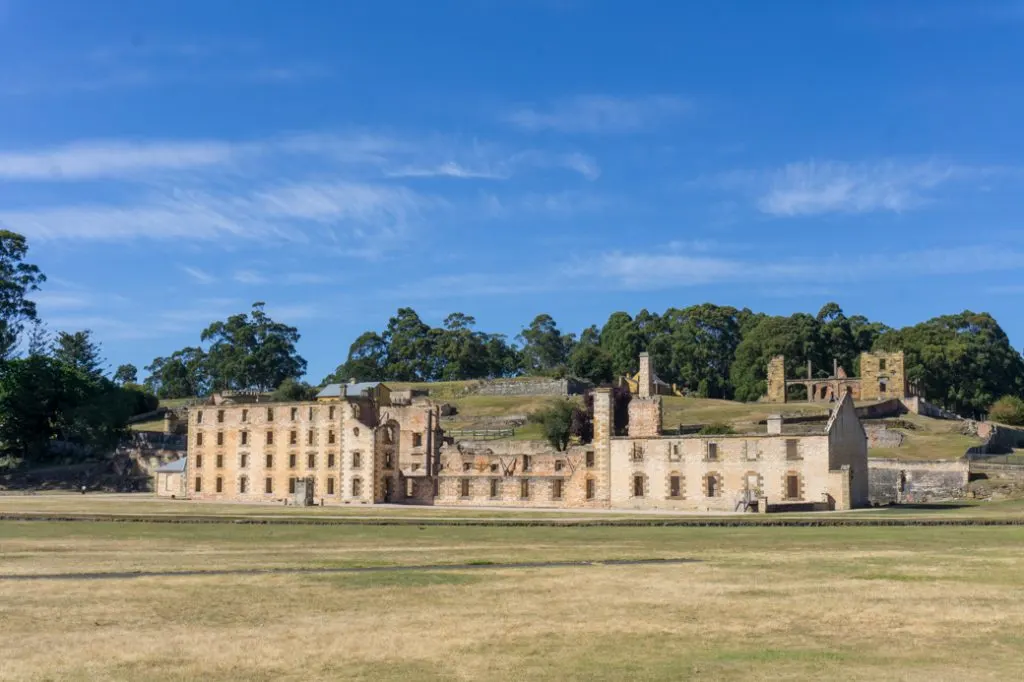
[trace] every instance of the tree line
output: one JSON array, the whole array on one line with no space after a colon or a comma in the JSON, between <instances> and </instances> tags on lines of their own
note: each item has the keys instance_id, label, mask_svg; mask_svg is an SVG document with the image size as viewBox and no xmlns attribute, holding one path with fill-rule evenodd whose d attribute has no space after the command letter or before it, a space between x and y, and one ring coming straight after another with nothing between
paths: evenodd
<instances>
[{"instance_id":1,"label":"tree line","mask_svg":"<svg viewBox=\"0 0 1024 682\"><path fill-rule=\"evenodd\" d=\"M1024 360L990 314L965 311L896 330L862 315L847 316L837 303L828 303L814 315L802 313L782 317L707 303L655 313L643 310L634 316L615 311L602 326L591 325L578 335L560 330L551 315L539 314L514 339L477 330L473 316L453 312L436 328L424 322L412 308L400 308L381 331L368 330L356 337L344 361L318 385L354 379L429 382L536 375L556 377L573 376L603 385L636 370L640 351L650 353L660 378L693 396L752 401L766 393L766 365L773 355L785 354L787 376L803 379L810 360L817 378L831 374L833 358L851 375L859 374L859 354L871 350L905 350L907 377L921 386L931 401L965 415L981 415L1001 395L1024 396ZM154 360L145 386L162 397L194 396L225 389L277 390L282 399L300 399L316 392L301 379L306 363L297 353L298 329L271 320L257 302L251 312L211 324L199 336L209 347L191 346Z\"/></svg>"},{"instance_id":2,"label":"tree line","mask_svg":"<svg viewBox=\"0 0 1024 682\"><path fill-rule=\"evenodd\" d=\"M6 465L35 464L51 461L61 453L70 458L108 453L125 433L127 420L134 415L157 409L157 398L136 384L137 372L129 365L120 366L110 377L99 347L88 330L49 332L39 317L32 296L47 279L39 268L27 262L28 246L24 236L0 229L0 452Z\"/></svg>"}]
</instances>

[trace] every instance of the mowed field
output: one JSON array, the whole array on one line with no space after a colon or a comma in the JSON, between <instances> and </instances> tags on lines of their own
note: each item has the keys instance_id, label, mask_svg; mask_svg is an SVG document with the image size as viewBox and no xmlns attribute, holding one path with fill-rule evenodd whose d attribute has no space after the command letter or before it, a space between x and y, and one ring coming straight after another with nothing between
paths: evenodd
<instances>
[{"instance_id":1,"label":"mowed field","mask_svg":"<svg viewBox=\"0 0 1024 682\"><path fill-rule=\"evenodd\" d=\"M922 680L1018 679L1024 669L1024 527L781 528L341 526L0 521L0 680L474 680L889 679ZM508 567L511 562L605 561L626 559L693 559L693 563ZM378 566L400 568L384 572L310 572ZM198 570L198 575L145 575Z\"/></svg>"}]
</instances>

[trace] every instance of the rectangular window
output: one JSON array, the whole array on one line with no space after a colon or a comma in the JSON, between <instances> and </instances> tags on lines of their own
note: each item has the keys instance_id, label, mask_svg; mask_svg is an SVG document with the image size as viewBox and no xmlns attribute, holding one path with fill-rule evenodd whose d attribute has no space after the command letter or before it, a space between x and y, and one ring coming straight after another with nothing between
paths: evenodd
<instances>
[{"instance_id":1,"label":"rectangular window","mask_svg":"<svg viewBox=\"0 0 1024 682\"><path fill-rule=\"evenodd\" d=\"M883 379L879 381L879 393L886 393L887 391L887 380Z\"/></svg>"},{"instance_id":2,"label":"rectangular window","mask_svg":"<svg viewBox=\"0 0 1024 682\"><path fill-rule=\"evenodd\" d=\"M195 480L195 492L198 492L197 493L202 491L202 481L201 477L196 477Z\"/></svg>"},{"instance_id":3,"label":"rectangular window","mask_svg":"<svg viewBox=\"0 0 1024 682\"><path fill-rule=\"evenodd\" d=\"M296 445L297 443L297 432L293 430L291 430L289 436L289 444L292 445Z\"/></svg>"},{"instance_id":4,"label":"rectangular window","mask_svg":"<svg viewBox=\"0 0 1024 682\"><path fill-rule=\"evenodd\" d=\"M416 481L411 478L407 478L406 481L405 497L410 498L414 497L416 493Z\"/></svg>"},{"instance_id":5,"label":"rectangular window","mask_svg":"<svg viewBox=\"0 0 1024 682\"><path fill-rule=\"evenodd\" d=\"M799 476L796 474L788 474L786 478L786 493L788 499L800 499L800 485Z\"/></svg>"},{"instance_id":6,"label":"rectangular window","mask_svg":"<svg viewBox=\"0 0 1024 682\"><path fill-rule=\"evenodd\" d=\"M247 468L248 466L248 454L241 454L240 457L240 468Z\"/></svg>"},{"instance_id":7,"label":"rectangular window","mask_svg":"<svg viewBox=\"0 0 1024 682\"><path fill-rule=\"evenodd\" d=\"M215 479L215 493L223 493L223 480L220 476Z\"/></svg>"},{"instance_id":8,"label":"rectangular window","mask_svg":"<svg viewBox=\"0 0 1024 682\"><path fill-rule=\"evenodd\" d=\"M413 443L412 444L413 448L422 446L422 434L418 433L414 433L412 436Z\"/></svg>"},{"instance_id":9,"label":"rectangular window","mask_svg":"<svg viewBox=\"0 0 1024 682\"><path fill-rule=\"evenodd\" d=\"M247 477L242 476L239 481L239 493L247 493L248 487L248 481Z\"/></svg>"},{"instance_id":10,"label":"rectangular window","mask_svg":"<svg viewBox=\"0 0 1024 682\"><path fill-rule=\"evenodd\" d=\"M492 499L499 497L499 493L500 479L491 478L490 483L490 490L489 494Z\"/></svg>"},{"instance_id":11,"label":"rectangular window","mask_svg":"<svg viewBox=\"0 0 1024 682\"><path fill-rule=\"evenodd\" d=\"M201 454L197 454L195 458L195 466L197 469L201 469L203 460Z\"/></svg>"},{"instance_id":12,"label":"rectangular window","mask_svg":"<svg viewBox=\"0 0 1024 682\"><path fill-rule=\"evenodd\" d=\"M328 468L334 468L336 459L335 458L335 454L333 453L329 453L328 456L328 465L327 463Z\"/></svg>"},{"instance_id":13,"label":"rectangular window","mask_svg":"<svg viewBox=\"0 0 1024 682\"><path fill-rule=\"evenodd\" d=\"M270 469L274 468L273 467L273 455L271 454L267 454L265 460L265 468Z\"/></svg>"},{"instance_id":14,"label":"rectangular window","mask_svg":"<svg viewBox=\"0 0 1024 682\"><path fill-rule=\"evenodd\" d=\"M200 425L203 421L203 412L202 410L198 410L196 414L196 423Z\"/></svg>"},{"instance_id":15,"label":"rectangular window","mask_svg":"<svg viewBox=\"0 0 1024 682\"><path fill-rule=\"evenodd\" d=\"M564 461L560 459L556 459L554 463L554 471L559 472L563 471Z\"/></svg>"},{"instance_id":16,"label":"rectangular window","mask_svg":"<svg viewBox=\"0 0 1024 682\"><path fill-rule=\"evenodd\" d=\"M528 455L524 455L522 464L524 473L531 471L532 465L532 458Z\"/></svg>"},{"instance_id":17,"label":"rectangular window","mask_svg":"<svg viewBox=\"0 0 1024 682\"><path fill-rule=\"evenodd\" d=\"M273 431L270 431L266 432L266 444L271 446L274 442L274 433Z\"/></svg>"},{"instance_id":18,"label":"rectangular window","mask_svg":"<svg viewBox=\"0 0 1024 682\"><path fill-rule=\"evenodd\" d=\"M315 432L313 430L309 430L307 433L307 445L313 445L315 436L314 435Z\"/></svg>"},{"instance_id":19,"label":"rectangular window","mask_svg":"<svg viewBox=\"0 0 1024 682\"><path fill-rule=\"evenodd\" d=\"M471 483L470 479L464 478L460 480L460 496L464 498L470 497L470 487Z\"/></svg>"},{"instance_id":20,"label":"rectangular window","mask_svg":"<svg viewBox=\"0 0 1024 682\"><path fill-rule=\"evenodd\" d=\"M335 407L330 405L329 410L329 419L333 420L335 417Z\"/></svg>"},{"instance_id":21,"label":"rectangular window","mask_svg":"<svg viewBox=\"0 0 1024 682\"><path fill-rule=\"evenodd\" d=\"M499 465L495 463L491 463L493 464L490 464L490 471L493 472L498 472L499 468Z\"/></svg>"},{"instance_id":22,"label":"rectangular window","mask_svg":"<svg viewBox=\"0 0 1024 682\"><path fill-rule=\"evenodd\" d=\"M203 444L203 433L201 432L197 432L196 437L196 446L202 446Z\"/></svg>"},{"instance_id":23,"label":"rectangular window","mask_svg":"<svg viewBox=\"0 0 1024 682\"><path fill-rule=\"evenodd\" d=\"M707 443L707 459L713 461L718 459L718 443Z\"/></svg>"},{"instance_id":24,"label":"rectangular window","mask_svg":"<svg viewBox=\"0 0 1024 682\"><path fill-rule=\"evenodd\" d=\"M265 480L265 493L273 493L273 479L268 476Z\"/></svg>"},{"instance_id":25,"label":"rectangular window","mask_svg":"<svg viewBox=\"0 0 1024 682\"><path fill-rule=\"evenodd\" d=\"M633 497L641 498L644 497L644 477L641 475L634 475L633 480Z\"/></svg>"},{"instance_id":26,"label":"rectangular window","mask_svg":"<svg viewBox=\"0 0 1024 682\"><path fill-rule=\"evenodd\" d=\"M787 460L797 460L801 459L799 449L799 441L796 439L786 439L786 456Z\"/></svg>"},{"instance_id":27,"label":"rectangular window","mask_svg":"<svg viewBox=\"0 0 1024 682\"><path fill-rule=\"evenodd\" d=\"M670 489L669 493L671 498L677 498L681 497L681 481L680 476L672 475L674 476L670 476Z\"/></svg>"},{"instance_id":28,"label":"rectangular window","mask_svg":"<svg viewBox=\"0 0 1024 682\"><path fill-rule=\"evenodd\" d=\"M585 457L585 466L588 468L593 468L595 465L595 453L592 451L587 451Z\"/></svg>"},{"instance_id":29,"label":"rectangular window","mask_svg":"<svg viewBox=\"0 0 1024 682\"><path fill-rule=\"evenodd\" d=\"M289 468L295 468L297 465L297 458L296 454L292 453L293 454L289 454Z\"/></svg>"},{"instance_id":30,"label":"rectangular window","mask_svg":"<svg viewBox=\"0 0 1024 682\"><path fill-rule=\"evenodd\" d=\"M247 422L248 418L248 409L243 409L241 412L241 421L243 422Z\"/></svg>"},{"instance_id":31,"label":"rectangular window","mask_svg":"<svg viewBox=\"0 0 1024 682\"><path fill-rule=\"evenodd\" d=\"M462 464L462 468L463 472L467 472L471 471L472 467L472 463L468 462L463 462Z\"/></svg>"},{"instance_id":32,"label":"rectangular window","mask_svg":"<svg viewBox=\"0 0 1024 682\"><path fill-rule=\"evenodd\" d=\"M290 415L291 421L295 421L297 419L298 415L298 408L294 407L292 407L290 413Z\"/></svg>"},{"instance_id":33,"label":"rectangular window","mask_svg":"<svg viewBox=\"0 0 1024 682\"><path fill-rule=\"evenodd\" d=\"M289 494L294 494L296 489L296 479L293 477L289 479L289 491L288 489Z\"/></svg>"},{"instance_id":34,"label":"rectangular window","mask_svg":"<svg viewBox=\"0 0 1024 682\"><path fill-rule=\"evenodd\" d=\"M680 461L681 457L680 450L680 443L673 443L671 446L669 460L672 461Z\"/></svg>"},{"instance_id":35,"label":"rectangular window","mask_svg":"<svg viewBox=\"0 0 1024 682\"><path fill-rule=\"evenodd\" d=\"M224 433L222 432L218 432L216 438L216 442L218 446L223 446L224 442Z\"/></svg>"},{"instance_id":36,"label":"rectangular window","mask_svg":"<svg viewBox=\"0 0 1024 682\"><path fill-rule=\"evenodd\" d=\"M393 454L387 451L384 455L384 459L383 468L389 470L393 468Z\"/></svg>"},{"instance_id":37,"label":"rectangular window","mask_svg":"<svg viewBox=\"0 0 1024 682\"><path fill-rule=\"evenodd\" d=\"M556 479L552 481L552 500L561 500L563 493L563 481L560 479Z\"/></svg>"},{"instance_id":38,"label":"rectangular window","mask_svg":"<svg viewBox=\"0 0 1024 682\"><path fill-rule=\"evenodd\" d=\"M307 454L307 468L313 469L316 465L316 458L315 454Z\"/></svg>"},{"instance_id":39,"label":"rectangular window","mask_svg":"<svg viewBox=\"0 0 1024 682\"><path fill-rule=\"evenodd\" d=\"M886 359L880 359L879 362L879 370L881 371L885 371L886 369Z\"/></svg>"},{"instance_id":40,"label":"rectangular window","mask_svg":"<svg viewBox=\"0 0 1024 682\"><path fill-rule=\"evenodd\" d=\"M586 500L593 500L595 497L595 483L594 479L586 479Z\"/></svg>"},{"instance_id":41,"label":"rectangular window","mask_svg":"<svg viewBox=\"0 0 1024 682\"><path fill-rule=\"evenodd\" d=\"M335 492L335 479L332 477L327 477L327 494L332 496Z\"/></svg>"},{"instance_id":42,"label":"rectangular window","mask_svg":"<svg viewBox=\"0 0 1024 682\"><path fill-rule=\"evenodd\" d=\"M311 405L308 409L308 420L312 421L314 417L314 409Z\"/></svg>"},{"instance_id":43,"label":"rectangular window","mask_svg":"<svg viewBox=\"0 0 1024 682\"><path fill-rule=\"evenodd\" d=\"M248 443L248 432L244 431L240 432L240 444L244 446L249 444Z\"/></svg>"},{"instance_id":44,"label":"rectangular window","mask_svg":"<svg viewBox=\"0 0 1024 682\"><path fill-rule=\"evenodd\" d=\"M522 479L521 482L520 497L523 499L528 499L530 495L530 483L529 479Z\"/></svg>"},{"instance_id":45,"label":"rectangular window","mask_svg":"<svg viewBox=\"0 0 1024 682\"><path fill-rule=\"evenodd\" d=\"M273 408L269 407L268 406L266 413L266 417L268 422L272 422L274 419L274 412Z\"/></svg>"},{"instance_id":46,"label":"rectangular window","mask_svg":"<svg viewBox=\"0 0 1024 682\"><path fill-rule=\"evenodd\" d=\"M328 433L328 444L335 444L336 440L336 436L335 431L331 430Z\"/></svg>"},{"instance_id":47,"label":"rectangular window","mask_svg":"<svg viewBox=\"0 0 1024 682\"><path fill-rule=\"evenodd\" d=\"M352 468L361 468L361 453L355 451L352 455Z\"/></svg>"},{"instance_id":48,"label":"rectangular window","mask_svg":"<svg viewBox=\"0 0 1024 682\"><path fill-rule=\"evenodd\" d=\"M223 455L218 454L216 457L216 467L219 468L223 468Z\"/></svg>"},{"instance_id":49,"label":"rectangular window","mask_svg":"<svg viewBox=\"0 0 1024 682\"><path fill-rule=\"evenodd\" d=\"M224 422L225 412L224 410L218 410L217 415L217 421L218 423L222 423Z\"/></svg>"}]
</instances>

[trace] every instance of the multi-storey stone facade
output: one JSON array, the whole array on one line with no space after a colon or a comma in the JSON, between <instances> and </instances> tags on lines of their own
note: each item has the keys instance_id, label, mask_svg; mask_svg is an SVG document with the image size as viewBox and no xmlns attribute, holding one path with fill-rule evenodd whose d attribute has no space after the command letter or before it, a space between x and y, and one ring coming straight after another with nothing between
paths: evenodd
<instances>
[{"instance_id":1,"label":"multi-storey stone facade","mask_svg":"<svg viewBox=\"0 0 1024 682\"><path fill-rule=\"evenodd\" d=\"M845 509L868 503L867 439L848 394L841 397L824 428L790 433L779 417L769 419L765 432L736 435L662 435L660 396L650 394L630 400L627 435L616 436L614 406L610 389L598 389L593 395L593 440L560 453L541 441L452 441L439 430L439 407L423 399L401 406L392 405L386 385L375 383L330 386L314 402L223 405L198 407L189 414L189 453L185 479L188 493L193 499L339 504L401 503L458 506L677 509L705 511L732 511L757 506L800 505L804 508Z\"/></svg>"},{"instance_id":2,"label":"multi-storey stone facade","mask_svg":"<svg viewBox=\"0 0 1024 682\"><path fill-rule=\"evenodd\" d=\"M434 470L440 433L438 407L428 403L391 407L386 388L381 384L363 385L348 392L329 386L316 402L226 404L196 407L189 412L189 444L185 479L188 496L193 499L286 502L310 489L314 504L361 504L403 501L408 493L415 497L425 494L423 482Z\"/></svg>"}]
</instances>

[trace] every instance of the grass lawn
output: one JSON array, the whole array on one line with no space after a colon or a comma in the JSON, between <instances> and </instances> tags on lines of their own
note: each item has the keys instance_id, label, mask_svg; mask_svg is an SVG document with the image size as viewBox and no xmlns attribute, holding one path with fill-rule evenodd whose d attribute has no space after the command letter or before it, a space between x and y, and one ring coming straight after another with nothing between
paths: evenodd
<instances>
[{"instance_id":1,"label":"grass lawn","mask_svg":"<svg viewBox=\"0 0 1024 682\"><path fill-rule=\"evenodd\" d=\"M272 526L0 522L0 680L125 680L489 680L496 679L593 680L1016 679L1024 646L1024 528L480 528ZM699 563L661 565L488 568L347 574L276 574L13 581L11 574L326 567L616 559L693 558Z\"/></svg>"}]
</instances>

